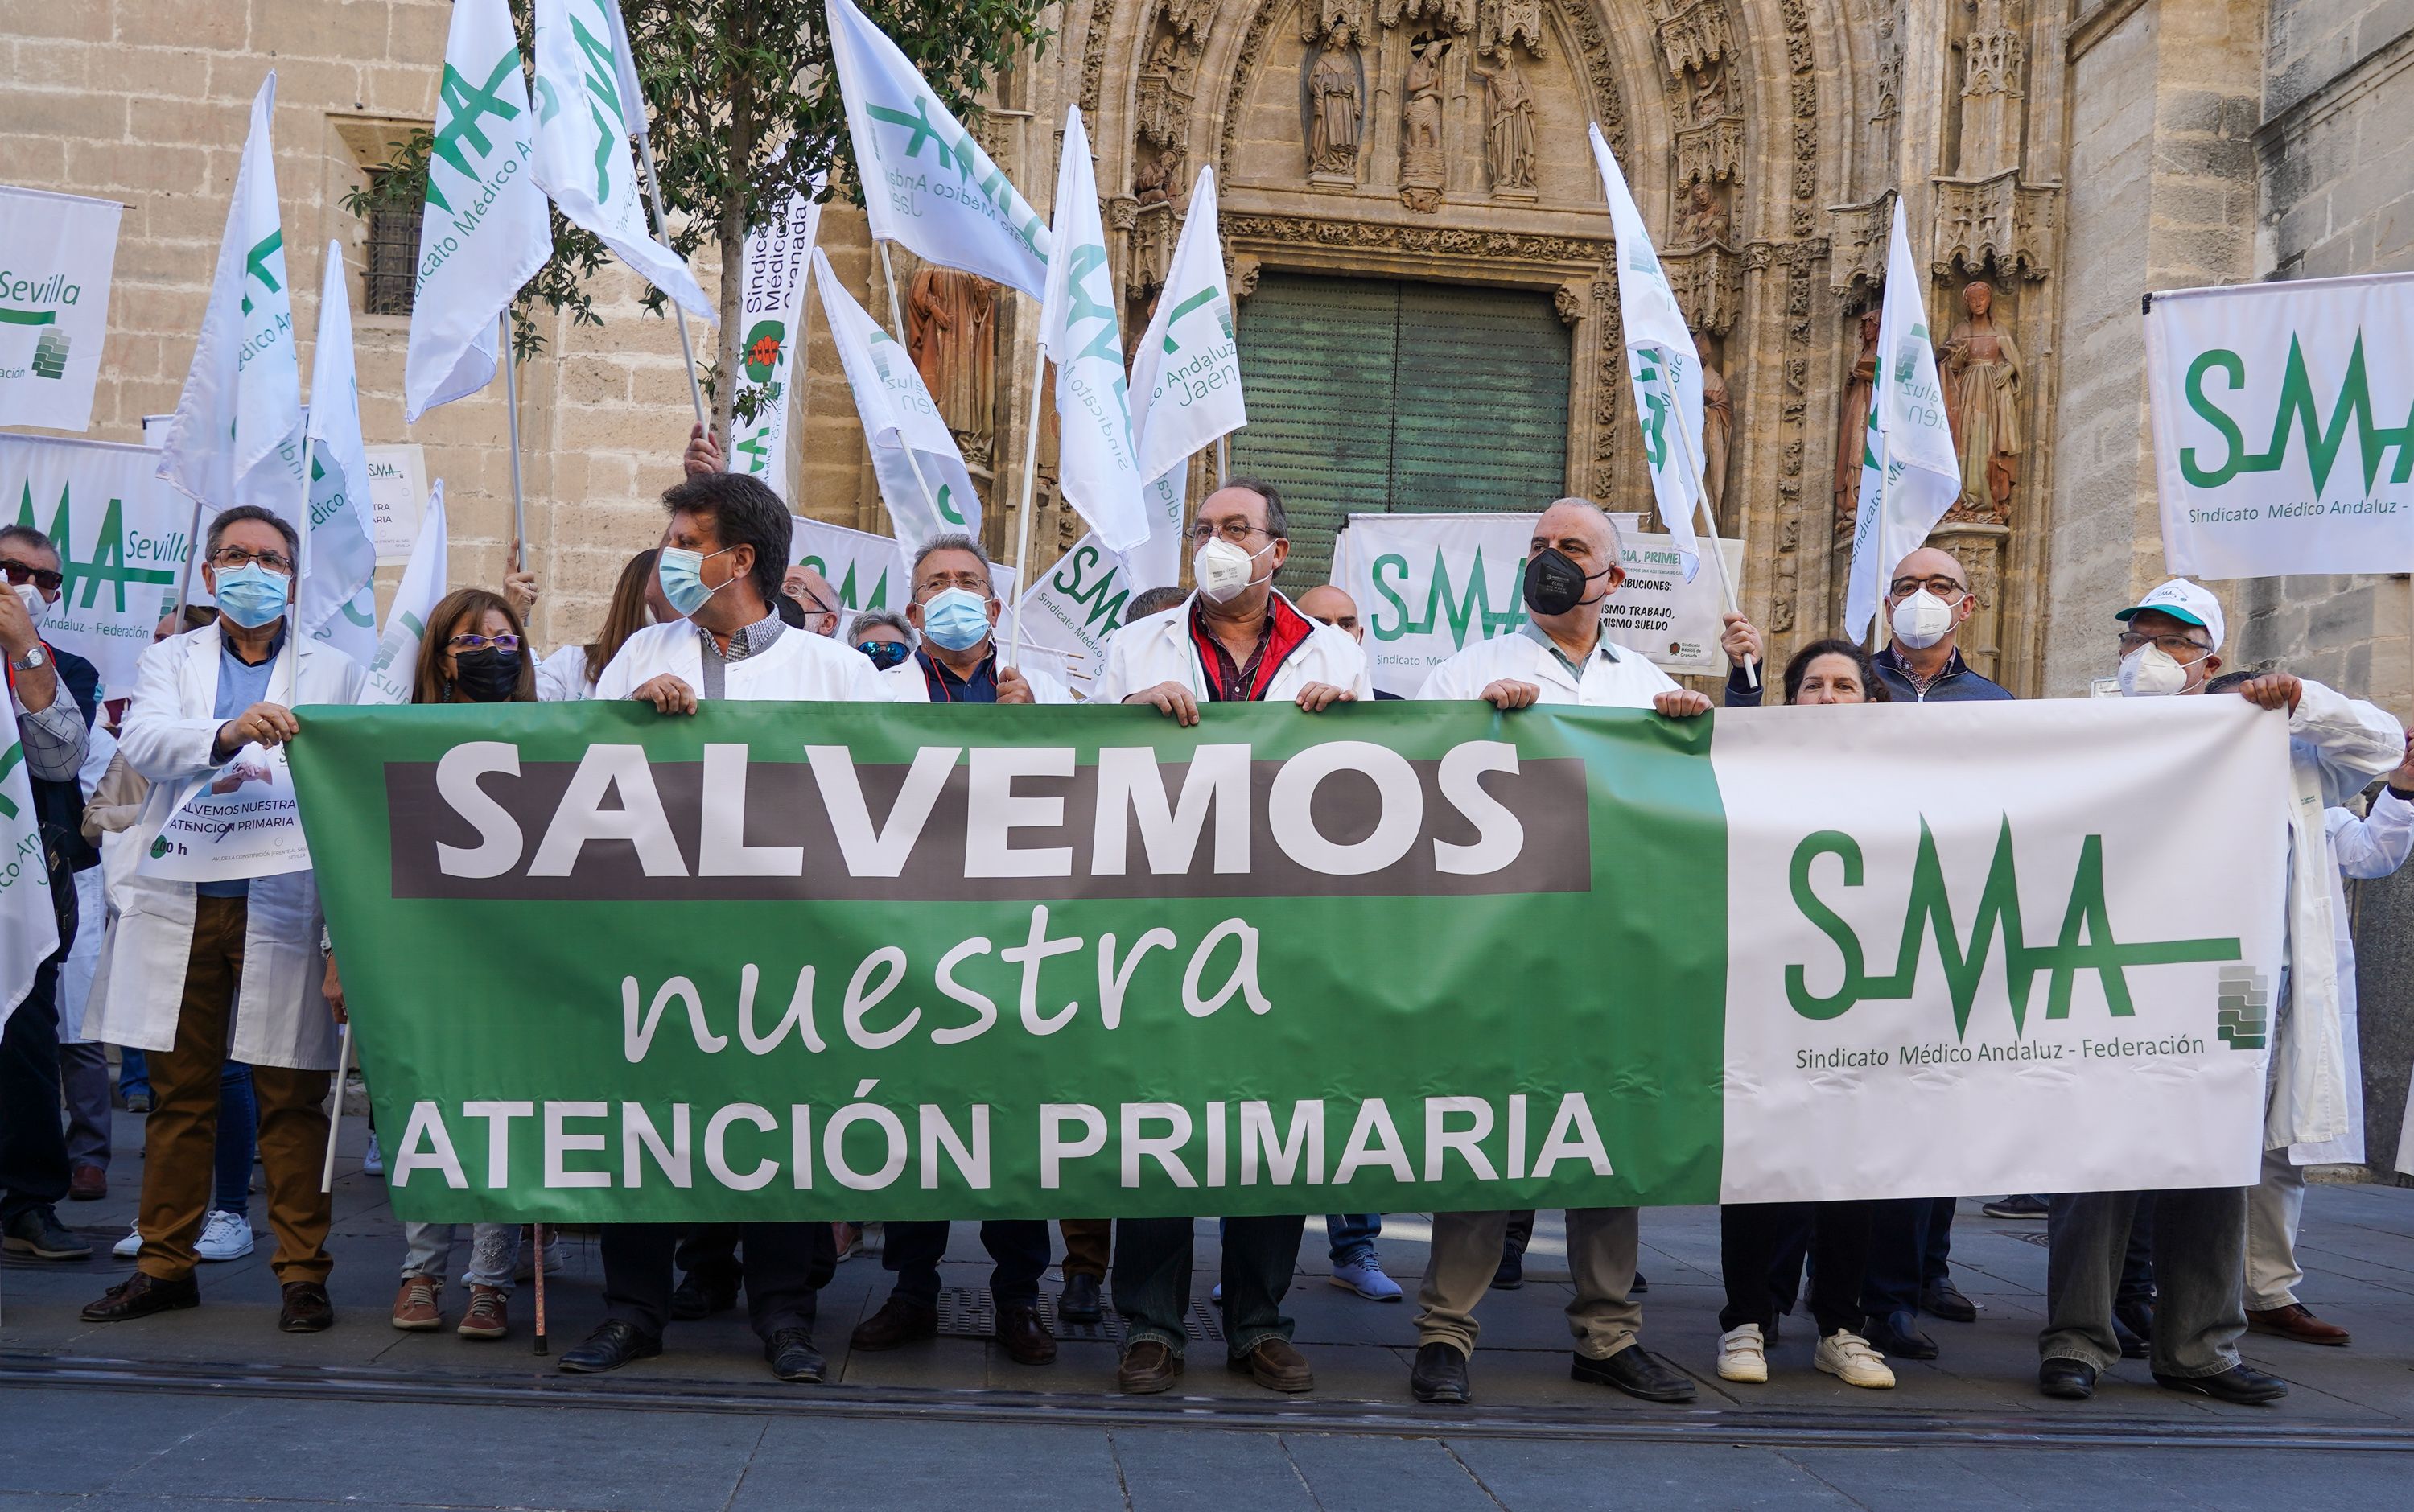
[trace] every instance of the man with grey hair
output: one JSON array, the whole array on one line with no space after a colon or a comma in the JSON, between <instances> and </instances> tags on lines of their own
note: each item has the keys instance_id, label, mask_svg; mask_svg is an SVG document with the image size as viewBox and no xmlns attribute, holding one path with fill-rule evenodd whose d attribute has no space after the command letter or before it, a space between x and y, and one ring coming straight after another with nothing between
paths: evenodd
<instances>
[{"instance_id":1,"label":"man with grey hair","mask_svg":"<svg viewBox=\"0 0 2414 1512\"><path fill-rule=\"evenodd\" d=\"M912 657L888 673L898 702L1071 703L1070 694L1060 681L1035 667L1000 666L993 632L1004 606L995 593L990 561L979 545L968 534L946 533L929 538L915 554L909 575L911 600L906 614L922 642Z\"/></svg>"}]
</instances>

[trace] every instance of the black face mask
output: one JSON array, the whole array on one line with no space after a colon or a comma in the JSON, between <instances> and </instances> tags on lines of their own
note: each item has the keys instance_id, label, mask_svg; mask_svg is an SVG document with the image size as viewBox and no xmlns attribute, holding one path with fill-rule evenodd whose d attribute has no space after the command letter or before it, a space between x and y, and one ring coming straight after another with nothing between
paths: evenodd
<instances>
[{"instance_id":1,"label":"black face mask","mask_svg":"<svg viewBox=\"0 0 2414 1512\"><path fill-rule=\"evenodd\" d=\"M492 646L454 653L456 669L453 684L457 694L466 700L481 703L510 701L517 690L521 666L520 652L506 653Z\"/></svg>"},{"instance_id":2,"label":"black face mask","mask_svg":"<svg viewBox=\"0 0 2414 1512\"><path fill-rule=\"evenodd\" d=\"M1587 576L1576 562L1555 547L1547 547L1528 560L1522 587L1526 604L1532 613L1556 616L1572 610L1585 600L1587 584L1595 577L1607 575L1608 570Z\"/></svg>"}]
</instances>

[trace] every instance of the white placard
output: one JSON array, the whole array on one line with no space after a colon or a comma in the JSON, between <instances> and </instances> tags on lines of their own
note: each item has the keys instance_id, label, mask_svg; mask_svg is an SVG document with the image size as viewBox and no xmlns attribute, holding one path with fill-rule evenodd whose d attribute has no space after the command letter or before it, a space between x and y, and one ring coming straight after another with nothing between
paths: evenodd
<instances>
[{"instance_id":1,"label":"white placard","mask_svg":"<svg viewBox=\"0 0 2414 1512\"><path fill-rule=\"evenodd\" d=\"M258 878L308 869L310 863L285 749L264 747L247 743L220 771L197 783L137 865L141 874L164 880L201 882Z\"/></svg>"},{"instance_id":2,"label":"white placard","mask_svg":"<svg viewBox=\"0 0 2414 1512\"><path fill-rule=\"evenodd\" d=\"M28 525L52 537L60 553L64 580L61 597L40 622L41 634L53 645L94 662L108 690L131 690L140 656L149 648L157 622L171 604L191 542L193 502L156 475L160 453L155 448L0 433L0 520ZM197 580L191 590L198 599L204 593Z\"/></svg>"},{"instance_id":3,"label":"white placard","mask_svg":"<svg viewBox=\"0 0 2414 1512\"><path fill-rule=\"evenodd\" d=\"M379 566L406 564L416 541L428 491L424 449L419 443L367 445L372 527Z\"/></svg>"},{"instance_id":4,"label":"white placard","mask_svg":"<svg viewBox=\"0 0 2414 1512\"><path fill-rule=\"evenodd\" d=\"M88 428L108 324L108 299L123 206L117 202L0 187L0 425L33 426L81 431Z\"/></svg>"}]
</instances>

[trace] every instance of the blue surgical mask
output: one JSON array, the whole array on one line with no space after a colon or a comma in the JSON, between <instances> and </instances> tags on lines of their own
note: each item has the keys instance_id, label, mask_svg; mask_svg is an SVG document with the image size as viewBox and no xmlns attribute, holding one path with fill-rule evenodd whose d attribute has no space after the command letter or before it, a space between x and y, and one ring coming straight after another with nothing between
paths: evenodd
<instances>
[{"instance_id":1,"label":"blue surgical mask","mask_svg":"<svg viewBox=\"0 0 2414 1512\"><path fill-rule=\"evenodd\" d=\"M222 615L243 628L257 629L271 624L286 612L291 578L272 573L256 561L231 568L216 570L215 603Z\"/></svg>"},{"instance_id":2,"label":"blue surgical mask","mask_svg":"<svg viewBox=\"0 0 2414 1512\"><path fill-rule=\"evenodd\" d=\"M960 651L970 650L991 633L986 598L961 588L949 588L922 604L923 632L929 638L946 650Z\"/></svg>"},{"instance_id":3,"label":"blue surgical mask","mask_svg":"<svg viewBox=\"0 0 2414 1512\"><path fill-rule=\"evenodd\" d=\"M718 556L735 548L725 548L708 555L687 549L665 546L659 551L658 575L665 598L680 617L693 617L719 589L704 584L701 575L702 564L712 556Z\"/></svg>"}]
</instances>

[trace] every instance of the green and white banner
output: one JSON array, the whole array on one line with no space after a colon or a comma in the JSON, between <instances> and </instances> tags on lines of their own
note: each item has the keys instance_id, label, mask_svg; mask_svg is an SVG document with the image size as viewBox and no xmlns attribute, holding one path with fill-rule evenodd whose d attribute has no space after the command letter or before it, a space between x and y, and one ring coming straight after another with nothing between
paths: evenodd
<instances>
[{"instance_id":1,"label":"green and white banner","mask_svg":"<svg viewBox=\"0 0 2414 1512\"><path fill-rule=\"evenodd\" d=\"M112 697L132 691L139 661L173 598L176 581L192 544L193 502L157 475L161 452L151 447L0 433L0 521L27 526L49 535L61 554L62 593L38 626L46 641L94 662Z\"/></svg>"},{"instance_id":2,"label":"green and white banner","mask_svg":"<svg viewBox=\"0 0 2414 1512\"><path fill-rule=\"evenodd\" d=\"M79 431L88 428L108 322L109 292L123 206L116 202L0 186L0 425L42 427Z\"/></svg>"},{"instance_id":3,"label":"green and white banner","mask_svg":"<svg viewBox=\"0 0 2414 1512\"><path fill-rule=\"evenodd\" d=\"M2270 991L2282 954L2287 723L2233 699L1754 710L1676 723L1639 711L1365 703L1310 717L1280 706L1214 706L1189 730L1139 709L714 704L675 720L633 703L305 710L291 766L404 1218L646 1220L1403 1211L2249 1184L2258 1173Z\"/></svg>"},{"instance_id":4,"label":"green and white banner","mask_svg":"<svg viewBox=\"0 0 2414 1512\"><path fill-rule=\"evenodd\" d=\"M886 609L903 612L912 601L908 556L895 538L793 515L790 565L809 565L830 584L842 616L839 633L842 637L856 612ZM1000 600L1011 603L1017 579L1012 565L992 562L991 570L994 589Z\"/></svg>"},{"instance_id":5,"label":"green and white banner","mask_svg":"<svg viewBox=\"0 0 2414 1512\"><path fill-rule=\"evenodd\" d=\"M2153 292L2144 321L2163 538L2169 572L2202 578L2414 571L2414 272Z\"/></svg>"}]
</instances>

